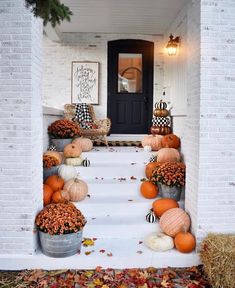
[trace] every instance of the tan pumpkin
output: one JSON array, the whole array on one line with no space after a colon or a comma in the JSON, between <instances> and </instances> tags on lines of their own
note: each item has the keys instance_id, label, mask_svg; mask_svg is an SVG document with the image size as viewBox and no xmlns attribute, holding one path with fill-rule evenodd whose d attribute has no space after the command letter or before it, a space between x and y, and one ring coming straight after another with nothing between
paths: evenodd
<instances>
[{"instance_id":1,"label":"tan pumpkin","mask_svg":"<svg viewBox=\"0 0 235 288\"><path fill-rule=\"evenodd\" d=\"M179 205L176 200L169 198L161 198L156 200L152 203L152 207L154 212L159 218L168 210L174 208L179 208Z\"/></svg>"},{"instance_id":2,"label":"tan pumpkin","mask_svg":"<svg viewBox=\"0 0 235 288\"><path fill-rule=\"evenodd\" d=\"M163 136L159 135L154 135L156 136L150 135L148 135L143 138L142 142L141 142L143 147L147 146L151 146L151 147L153 151L157 151L162 148L161 143L161 142Z\"/></svg>"},{"instance_id":3,"label":"tan pumpkin","mask_svg":"<svg viewBox=\"0 0 235 288\"><path fill-rule=\"evenodd\" d=\"M72 143L70 144L65 145L64 150L64 157L67 158L76 158L80 156L82 152L82 148L78 145Z\"/></svg>"},{"instance_id":4,"label":"tan pumpkin","mask_svg":"<svg viewBox=\"0 0 235 288\"><path fill-rule=\"evenodd\" d=\"M67 181L64 186L64 190L68 191L70 196L70 201L76 202L81 201L86 197L88 192L88 188L87 184L83 181L77 178L75 178Z\"/></svg>"},{"instance_id":5,"label":"tan pumpkin","mask_svg":"<svg viewBox=\"0 0 235 288\"><path fill-rule=\"evenodd\" d=\"M177 233L174 239L174 241L176 249L182 253L188 253L192 252L195 248L196 246L196 242L195 238L190 232L182 231L178 233Z\"/></svg>"},{"instance_id":6,"label":"tan pumpkin","mask_svg":"<svg viewBox=\"0 0 235 288\"><path fill-rule=\"evenodd\" d=\"M179 208L174 208L167 210L161 217L159 222L160 226L160 227L164 233L172 237L173 237L178 233L184 228L186 232L187 231L188 231L190 227L190 218L186 212L183 209Z\"/></svg>"},{"instance_id":7,"label":"tan pumpkin","mask_svg":"<svg viewBox=\"0 0 235 288\"><path fill-rule=\"evenodd\" d=\"M173 134L170 134L166 135L162 138L161 143L162 147L165 148L173 148L178 149L180 146L180 138L177 136Z\"/></svg>"},{"instance_id":8,"label":"tan pumpkin","mask_svg":"<svg viewBox=\"0 0 235 288\"><path fill-rule=\"evenodd\" d=\"M179 162L181 157L180 158L180 154L177 149L171 148L161 148L157 153L157 161L160 162Z\"/></svg>"},{"instance_id":9,"label":"tan pumpkin","mask_svg":"<svg viewBox=\"0 0 235 288\"><path fill-rule=\"evenodd\" d=\"M72 143L76 144L81 146L82 150L82 152L87 152L92 150L93 146L93 144L91 140L87 138L84 138L80 137L82 138L77 138L72 141Z\"/></svg>"},{"instance_id":10,"label":"tan pumpkin","mask_svg":"<svg viewBox=\"0 0 235 288\"><path fill-rule=\"evenodd\" d=\"M65 163L66 165L75 166L81 166L83 161L83 158L79 157L75 158L67 158L65 159Z\"/></svg>"}]
</instances>

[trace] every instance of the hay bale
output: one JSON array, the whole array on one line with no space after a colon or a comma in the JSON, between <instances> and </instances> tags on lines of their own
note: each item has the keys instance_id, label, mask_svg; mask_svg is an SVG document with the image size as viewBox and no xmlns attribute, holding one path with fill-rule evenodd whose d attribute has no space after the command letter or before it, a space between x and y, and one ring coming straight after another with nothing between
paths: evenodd
<instances>
[{"instance_id":1,"label":"hay bale","mask_svg":"<svg viewBox=\"0 0 235 288\"><path fill-rule=\"evenodd\" d=\"M224 235L226 234L217 234L211 233L202 241L201 246L200 257L202 262L204 266L204 270L206 274L211 285L215 288L235 288L235 235L230 234Z\"/></svg>"}]
</instances>

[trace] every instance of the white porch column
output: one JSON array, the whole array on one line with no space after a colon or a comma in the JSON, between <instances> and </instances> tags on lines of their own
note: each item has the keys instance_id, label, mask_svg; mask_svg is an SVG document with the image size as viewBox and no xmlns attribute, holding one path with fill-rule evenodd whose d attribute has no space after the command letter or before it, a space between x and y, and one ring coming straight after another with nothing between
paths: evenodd
<instances>
[{"instance_id":1,"label":"white porch column","mask_svg":"<svg viewBox=\"0 0 235 288\"><path fill-rule=\"evenodd\" d=\"M0 187L0 254L33 254L36 248L34 228L34 223L35 215L42 206L42 117L41 90L42 26L42 21L34 18L31 14L24 6L24 0L0 0L0 66L1 72L0 79L1 83L0 88L1 93L0 104Z\"/></svg>"},{"instance_id":2,"label":"white porch column","mask_svg":"<svg viewBox=\"0 0 235 288\"><path fill-rule=\"evenodd\" d=\"M235 108L235 5L235 1L211 0L193 0L189 7L188 28L188 43L189 47L188 62L188 104L186 157L187 167L186 210L191 214L193 231L199 241L209 232L235 233Z\"/></svg>"}]
</instances>

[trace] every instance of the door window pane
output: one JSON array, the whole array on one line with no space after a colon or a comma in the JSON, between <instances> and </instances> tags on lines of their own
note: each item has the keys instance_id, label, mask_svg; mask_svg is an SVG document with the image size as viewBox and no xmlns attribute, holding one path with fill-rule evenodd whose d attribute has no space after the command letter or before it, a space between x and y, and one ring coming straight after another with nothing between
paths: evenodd
<instances>
[{"instance_id":1,"label":"door window pane","mask_svg":"<svg viewBox=\"0 0 235 288\"><path fill-rule=\"evenodd\" d=\"M121 93L142 93L142 54L130 53L119 53L118 62L118 92Z\"/></svg>"}]
</instances>

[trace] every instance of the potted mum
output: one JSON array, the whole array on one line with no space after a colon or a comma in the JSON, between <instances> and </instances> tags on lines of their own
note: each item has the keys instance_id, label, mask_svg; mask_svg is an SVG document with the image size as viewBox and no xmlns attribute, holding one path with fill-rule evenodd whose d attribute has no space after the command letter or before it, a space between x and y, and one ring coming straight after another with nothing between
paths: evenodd
<instances>
[{"instance_id":1,"label":"potted mum","mask_svg":"<svg viewBox=\"0 0 235 288\"><path fill-rule=\"evenodd\" d=\"M159 189L163 197L175 199L177 201L181 200L180 199L182 189L185 185L185 172L186 168L184 163L178 162L165 162L154 170L152 176L151 180L154 184L159 186Z\"/></svg>"},{"instance_id":2,"label":"potted mum","mask_svg":"<svg viewBox=\"0 0 235 288\"><path fill-rule=\"evenodd\" d=\"M62 203L52 204L48 205L40 211L36 217L35 223L37 228L39 232L39 237L43 254L44 254L50 257L55 257L57 258L70 256L80 252L82 240L82 234L83 228L86 224L86 220L81 211L76 208L74 204L69 202L67 203Z\"/></svg>"},{"instance_id":3,"label":"potted mum","mask_svg":"<svg viewBox=\"0 0 235 288\"><path fill-rule=\"evenodd\" d=\"M50 144L55 145L58 152L59 151L63 151L64 146L67 144L71 143L72 139L76 137L80 136L80 130L78 125L74 122L70 120L66 119L59 119L61 120L57 120L49 125L48 128L48 133L50 137Z\"/></svg>"}]
</instances>

